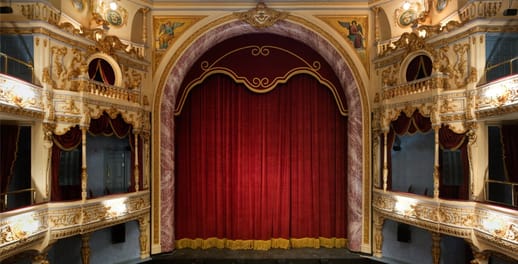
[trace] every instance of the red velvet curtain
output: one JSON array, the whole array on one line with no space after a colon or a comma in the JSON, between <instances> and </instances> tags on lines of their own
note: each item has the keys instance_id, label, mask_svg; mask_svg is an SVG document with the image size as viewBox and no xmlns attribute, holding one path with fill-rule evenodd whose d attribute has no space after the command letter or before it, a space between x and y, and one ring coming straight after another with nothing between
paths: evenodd
<instances>
[{"instance_id":1,"label":"red velvet curtain","mask_svg":"<svg viewBox=\"0 0 518 264\"><path fill-rule=\"evenodd\" d=\"M469 199L469 167L468 144L469 140L465 133L456 133L447 127L449 126L442 125L439 131L439 139L440 145L442 149L455 150L460 149L461 153L462 166L463 174L462 184L454 189L451 188L442 184L442 179L440 182L440 194L441 198Z\"/></svg>"},{"instance_id":2,"label":"red velvet curtain","mask_svg":"<svg viewBox=\"0 0 518 264\"><path fill-rule=\"evenodd\" d=\"M123 138L127 136L132 132L131 130L132 126L124 121L121 115L117 115L116 119L111 119L107 113L103 113L99 118L91 120L88 131L93 135L100 135L109 136L114 135L119 138Z\"/></svg>"},{"instance_id":3,"label":"red velvet curtain","mask_svg":"<svg viewBox=\"0 0 518 264\"><path fill-rule=\"evenodd\" d=\"M182 112L175 120L175 195L175 225L176 239L217 239L263 241L277 238L290 239L294 239L317 238L345 238L346 232L346 128L347 119L339 114L335 101L329 91L318 83L313 77L302 75L293 76L289 82L266 94L254 93L224 75L214 75L192 91ZM284 247L279 245L270 247Z\"/></svg>"},{"instance_id":4,"label":"red velvet curtain","mask_svg":"<svg viewBox=\"0 0 518 264\"><path fill-rule=\"evenodd\" d=\"M504 160L508 176L510 181L514 183L518 183L518 136L517 138L518 132L518 125L503 125L501 128L502 140L503 144L504 156Z\"/></svg>"},{"instance_id":5,"label":"red velvet curtain","mask_svg":"<svg viewBox=\"0 0 518 264\"><path fill-rule=\"evenodd\" d=\"M90 78L90 79L107 84L114 85L115 77L114 71L113 70L110 64L106 61L102 59L94 59L89 65L89 70L88 70Z\"/></svg>"},{"instance_id":6,"label":"red velvet curtain","mask_svg":"<svg viewBox=\"0 0 518 264\"><path fill-rule=\"evenodd\" d=\"M77 197L80 193L79 191L76 196L63 192L72 192L78 190L62 190L62 189L59 183L59 175L61 155L61 151L70 151L76 148L81 144L81 140L82 134L81 129L77 126L73 127L63 135L54 135L53 140L54 144L52 150L51 165L52 163L52 170L51 201L58 201L62 200L66 197ZM77 177L80 179L81 175L79 170Z\"/></svg>"},{"instance_id":7,"label":"red velvet curtain","mask_svg":"<svg viewBox=\"0 0 518 264\"><path fill-rule=\"evenodd\" d=\"M18 146L18 142L20 131L19 126L15 125L0 125L0 189L0 193L3 193L7 191L10 181L13 175L14 166L17 154Z\"/></svg>"}]
</instances>

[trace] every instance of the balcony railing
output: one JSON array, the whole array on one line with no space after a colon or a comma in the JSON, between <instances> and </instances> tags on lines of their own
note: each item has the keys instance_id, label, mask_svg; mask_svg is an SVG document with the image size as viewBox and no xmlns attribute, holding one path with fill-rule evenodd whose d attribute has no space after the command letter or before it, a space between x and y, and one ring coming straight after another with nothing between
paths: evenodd
<instances>
[{"instance_id":1,"label":"balcony railing","mask_svg":"<svg viewBox=\"0 0 518 264\"><path fill-rule=\"evenodd\" d=\"M114 195L83 201L44 203L0 213L0 230L2 234L0 241L0 262L32 248L46 248L50 241L82 234L89 233L120 223L138 220L142 224L139 228L141 233L139 237L141 253L141 257L145 257L147 253L146 246L148 234L146 230L147 222L142 220L149 216L150 208L149 191L142 191L133 193Z\"/></svg>"},{"instance_id":2,"label":"balcony railing","mask_svg":"<svg viewBox=\"0 0 518 264\"><path fill-rule=\"evenodd\" d=\"M24 202L17 203L16 208L19 207L26 206L34 204L35 200L36 191L32 188L26 188L28 189L24 189L0 193L1 198L0 198L2 203L1 204L0 212L1 212L12 209L14 208L9 208L9 202L8 204L9 197L18 196L20 195L29 193L30 195L30 200L28 204L22 203Z\"/></svg>"},{"instance_id":3,"label":"balcony railing","mask_svg":"<svg viewBox=\"0 0 518 264\"><path fill-rule=\"evenodd\" d=\"M518 183L516 183L505 181L494 180L488 179L486 182L486 193L485 191L486 201L488 201L508 205L515 207L518 205ZM496 193L499 197L494 197Z\"/></svg>"},{"instance_id":4,"label":"balcony railing","mask_svg":"<svg viewBox=\"0 0 518 264\"><path fill-rule=\"evenodd\" d=\"M30 63L25 62L21 60L10 56L4 53L0 52L0 72L23 80L28 82L33 83L34 79L34 66Z\"/></svg>"},{"instance_id":5,"label":"balcony railing","mask_svg":"<svg viewBox=\"0 0 518 264\"><path fill-rule=\"evenodd\" d=\"M134 103L140 103L140 92L137 90L133 90L111 85L106 84L99 82L87 79L79 79L87 82L87 86L86 90L91 94L109 98L119 100L128 101Z\"/></svg>"},{"instance_id":6,"label":"balcony railing","mask_svg":"<svg viewBox=\"0 0 518 264\"><path fill-rule=\"evenodd\" d=\"M447 75L435 74L432 76L401 84L396 86L385 87L383 90L382 98L387 100L398 97L421 93L440 88L444 88L447 80Z\"/></svg>"},{"instance_id":7,"label":"balcony railing","mask_svg":"<svg viewBox=\"0 0 518 264\"><path fill-rule=\"evenodd\" d=\"M516 231L518 227L518 216L513 209L472 201L456 201L430 198L411 194L393 192L373 189L373 209L378 218L389 219L408 224L431 231L451 236L463 238L469 241L475 239L479 246L485 250L495 251L514 258L518 258L518 238ZM375 232L381 232L380 228Z\"/></svg>"},{"instance_id":8,"label":"balcony railing","mask_svg":"<svg viewBox=\"0 0 518 264\"><path fill-rule=\"evenodd\" d=\"M508 76L516 74L518 74L518 56L513 58L493 65L488 65L485 70L485 74L487 83L488 83L497 79Z\"/></svg>"}]
</instances>

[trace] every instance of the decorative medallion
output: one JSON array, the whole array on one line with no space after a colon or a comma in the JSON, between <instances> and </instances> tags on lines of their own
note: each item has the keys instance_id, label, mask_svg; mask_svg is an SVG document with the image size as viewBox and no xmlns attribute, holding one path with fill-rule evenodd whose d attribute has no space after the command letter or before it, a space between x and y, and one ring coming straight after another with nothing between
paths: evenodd
<instances>
[{"instance_id":1,"label":"decorative medallion","mask_svg":"<svg viewBox=\"0 0 518 264\"><path fill-rule=\"evenodd\" d=\"M123 22L123 20L121 14L115 10L108 10L106 13L106 19L111 25L116 26L121 26Z\"/></svg>"},{"instance_id":2,"label":"decorative medallion","mask_svg":"<svg viewBox=\"0 0 518 264\"><path fill-rule=\"evenodd\" d=\"M273 9L268 8L263 2L259 2L255 8L245 12L234 13L240 20L244 21L253 26L259 28L263 28L271 26L277 22L277 21L285 19L289 13L284 12L280 12Z\"/></svg>"},{"instance_id":3,"label":"decorative medallion","mask_svg":"<svg viewBox=\"0 0 518 264\"><path fill-rule=\"evenodd\" d=\"M415 20L417 18L417 14L415 10L410 9L405 11L398 17L398 19L397 20L399 25L400 25L404 27L411 25Z\"/></svg>"},{"instance_id":4,"label":"decorative medallion","mask_svg":"<svg viewBox=\"0 0 518 264\"><path fill-rule=\"evenodd\" d=\"M85 4L84 0L71 0L72 4L77 11L83 11L85 8Z\"/></svg>"},{"instance_id":5,"label":"decorative medallion","mask_svg":"<svg viewBox=\"0 0 518 264\"><path fill-rule=\"evenodd\" d=\"M439 12L443 10L444 10L448 3L448 0L437 0L436 5L436 10Z\"/></svg>"}]
</instances>

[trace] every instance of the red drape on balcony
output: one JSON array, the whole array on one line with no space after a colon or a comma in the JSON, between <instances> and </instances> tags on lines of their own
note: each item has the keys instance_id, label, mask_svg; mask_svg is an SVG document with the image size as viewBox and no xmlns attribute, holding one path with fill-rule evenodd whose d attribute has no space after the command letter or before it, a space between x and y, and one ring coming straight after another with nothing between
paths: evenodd
<instances>
[{"instance_id":1,"label":"red drape on balcony","mask_svg":"<svg viewBox=\"0 0 518 264\"><path fill-rule=\"evenodd\" d=\"M387 185L387 189L391 191L392 183L392 174L391 165L392 163L391 152L395 139L396 135L414 134L417 132L425 133L431 130L432 127L430 118L421 115L418 110L415 110L411 117L409 117L403 112L401 112L397 120L392 121L390 126L390 130L387 136L387 164L388 168ZM383 166L383 155L382 158L382 162L381 166Z\"/></svg>"},{"instance_id":2,"label":"red drape on balcony","mask_svg":"<svg viewBox=\"0 0 518 264\"><path fill-rule=\"evenodd\" d=\"M78 147L81 143L82 131L77 125L68 131L63 135L54 135L53 139L54 143L52 151L52 156L51 160L52 166L52 188L51 200L56 201L62 200L69 195L64 195L63 191L69 192L67 190L63 190L59 184L59 174L61 154L62 151L70 151ZM113 120L107 113L103 113L98 119L91 119L88 132L94 135L110 136L114 135L119 138L124 138L128 136L132 152L131 163L131 183L130 190L134 190L135 183L134 172L133 168L135 163L134 156L134 137L132 131L132 125L126 123L120 114ZM80 179L81 175L79 170L77 177ZM72 195L72 197L79 197L76 195ZM139 171L142 172L141 166Z\"/></svg>"},{"instance_id":3,"label":"red drape on balcony","mask_svg":"<svg viewBox=\"0 0 518 264\"><path fill-rule=\"evenodd\" d=\"M72 197L76 198L80 197L80 190L77 190L78 186L77 185L75 190L62 190L62 189L59 183L59 175L61 155L61 151L69 151L73 150L78 147L81 143L82 132L78 125L73 127L63 135L53 135L53 143L51 162L52 166L52 170L51 201L59 201L64 199L64 197ZM79 169L77 177L80 183L81 172ZM66 192L73 191L78 193L74 194L63 193L63 191Z\"/></svg>"},{"instance_id":4,"label":"red drape on balcony","mask_svg":"<svg viewBox=\"0 0 518 264\"><path fill-rule=\"evenodd\" d=\"M107 84L112 85L114 85L115 79L115 74L113 69L111 65L106 61L102 59L98 58L90 62L88 71L90 78L90 79Z\"/></svg>"},{"instance_id":5,"label":"red drape on balcony","mask_svg":"<svg viewBox=\"0 0 518 264\"><path fill-rule=\"evenodd\" d=\"M468 144L469 140L465 133L456 133L449 128L448 126L442 125L439 131L439 140L441 149L455 150L460 149L461 155L463 175L463 179L462 183L458 188L458 190L453 190L443 185L441 179L440 186L440 196L445 198L468 199L469 197L469 167Z\"/></svg>"},{"instance_id":6,"label":"red drape on balcony","mask_svg":"<svg viewBox=\"0 0 518 264\"><path fill-rule=\"evenodd\" d=\"M345 246L346 224L346 139L347 119L340 114L331 93L309 75L296 75L286 83L265 94L253 93L224 75L214 75L192 90L180 116L176 117L175 130L175 230L178 247L220 247L266 249L272 247L324 246L329 247Z\"/></svg>"},{"instance_id":7,"label":"red drape on balcony","mask_svg":"<svg viewBox=\"0 0 518 264\"><path fill-rule=\"evenodd\" d=\"M14 166L17 154L18 146L18 142L20 131L19 126L15 125L0 125L0 189L0 193L6 192L13 174Z\"/></svg>"},{"instance_id":8,"label":"red drape on balcony","mask_svg":"<svg viewBox=\"0 0 518 264\"><path fill-rule=\"evenodd\" d=\"M518 136L517 138L518 132L518 125L502 125L501 129L502 139L504 154L504 160L507 172L508 177L510 182L518 183Z\"/></svg>"}]
</instances>

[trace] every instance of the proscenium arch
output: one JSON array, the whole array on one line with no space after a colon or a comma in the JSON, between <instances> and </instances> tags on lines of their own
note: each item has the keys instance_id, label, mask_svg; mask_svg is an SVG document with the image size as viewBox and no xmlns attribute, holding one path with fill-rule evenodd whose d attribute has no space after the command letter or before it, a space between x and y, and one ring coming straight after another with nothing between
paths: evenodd
<instances>
[{"instance_id":1,"label":"proscenium arch","mask_svg":"<svg viewBox=\"0 0 518 264\"><path fill-rule=\"evenodd\" d=\"M348 67L351 62L345 51L337 51L337 44L333 45L318 33L303 26L288 20L280 21L269 27L261 29L255 28L244 22L235 20L223 20L220 24L216 25L188 43L185 50L176 50L181 53L176 61L170 61L165 72L170 72L160 77L160 82L155 93L154 104L154 113L158 113L153 116L153 128L157 137L154 141L154 153L159 162L153 164L153 219L152 246L160 245L159 251L166 252L174 249L174 202L172 198L174 193L174 102L181 84L186 74L197 59L216 44L222 41L238 35L254 33L269 33L288 37L306 44L320 54L329 64L333 69L345 92L348 110L348 128L347 135L348 143L347 164L348 168L347 183L348 203L347 220L347 232L348 248L353 251L371 251L364 246L369 247L370 203L370 183L369 168L366 162L365 153L369 152L368 128L369 116L367 97L362 83L358 83L359 77L358 69Z\"/></svg>"}]
</instances>

